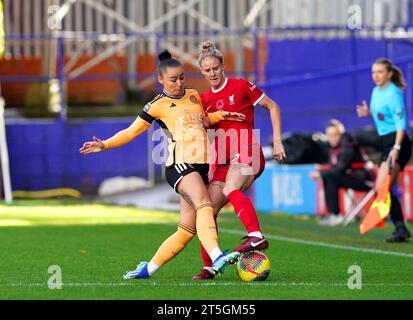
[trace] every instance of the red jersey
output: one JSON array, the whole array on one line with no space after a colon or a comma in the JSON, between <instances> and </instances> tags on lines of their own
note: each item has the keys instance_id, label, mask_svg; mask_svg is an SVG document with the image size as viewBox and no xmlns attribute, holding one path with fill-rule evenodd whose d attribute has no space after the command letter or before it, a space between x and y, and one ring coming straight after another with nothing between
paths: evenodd
<instances>
[{"instance_id":1,"label":"red jersey","mask_svg":"<svg viewBox=\"0 0 413 320\"><path fill-rule=\"evenodd\" d=\"M220 110L231 112L236 112L244 114L247 118L242 122L226 121L224 120L217 123L213 128L219 133L220 129L226 133L232 132L236 132L238 138L236 142L230 139L228 135L224 137L218 133L215 139L215 149L218 155L215 162L219 161L220 165L224 163L223 158L224 155L220 155L219 149L221 144L225 142L225 146L220 148L225 148L225 161L229 160L238 153L238 157L243 154L245 149L250 148L253 144L257 142L253 134L254 124L254 107L265 95L256 85L244 79L226 78L224 83L221 88L215 90L211 87L200 96L205 110L210 113Z\"/></svg>"}]
</instances>

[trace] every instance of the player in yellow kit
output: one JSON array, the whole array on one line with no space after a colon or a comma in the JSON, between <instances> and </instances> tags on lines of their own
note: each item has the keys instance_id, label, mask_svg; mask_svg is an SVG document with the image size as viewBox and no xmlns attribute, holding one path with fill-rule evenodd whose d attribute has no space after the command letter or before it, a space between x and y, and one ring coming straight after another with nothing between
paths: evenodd
<instances>
[{"instance_id":1,"label":"player in yellow kit","mask_svg":"<svg viewBox=\"0 0 413 320\"><path fill-rule=\"evenodd\" d=\"M129 272L124 275L124 279L133 279L148 278L162 266L181 252L197 232L200 240L213 261L213 269L215 273L222 273L228 264L235 262L241 254L236 252L225 254L219 249L216 225L214 220L212 203L207 188L209 166L207 148L207 136L204 126L205 114L198 91L192 89L184 88L184 72L181 62L173 58L167 50L159 54L158 75L158 80L163 86L163 93L147 104L134 122L126 129L120 131L110 138L103 141L95 137L93 141L85 142L80 150L83 155L119 147L129 142L148 129L153 121L157 122L163 130L168 139L169 156L166 162L166 177L168 182L180 196L181 211L180 220L177 231L162 243L157 252L149 262L140 262L135 270ZM214 122L221 120L244 121L243 115L221 111L208 116L210 121Z\"/></svg>"}]
</instances>

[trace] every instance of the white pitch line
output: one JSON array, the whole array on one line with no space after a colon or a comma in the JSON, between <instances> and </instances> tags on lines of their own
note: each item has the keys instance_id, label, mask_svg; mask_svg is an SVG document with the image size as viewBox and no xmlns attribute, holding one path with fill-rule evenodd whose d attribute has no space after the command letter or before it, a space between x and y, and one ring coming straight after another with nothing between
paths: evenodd
<instances>
[{"instance_id":1,"label":"white pitch line","mask_svg":"<svg viewBox=\"0 0 413 320\"><path fill-rule=\"evenodd\" d=\"M235 282L201 282L179 283L164 283L148 282L140 280L133 280L126 282L120 282L110 283L96 282L92 283L86 282L77 282L61 283L62 287L115 287L138 286L148 286L171 287L181 287L226 286L254 286L285 287L319 287L323 286L334 287L348 287L347 283L323 283L315 282L317 283L305 282L293 282L289 283L283 282L255 282L251 283ZM413 287L413 283L363 283L362 286L381 287L389 286L394 287ZM7 284L0 284L0 287L43 287L47 288L47 283L11 283Z\"/></svg>"},{"instance_id":2,"label":"white pitch line","mask_svg":"<svg viewBox=\"0 0 413 320\"><path fill-rule=\"evenodd\" d=\"M388 251L377 249L364 248L344 245L334 244L324 242L320 241L315 241L289 237L270 235L265 235L265 237L269 239L301 244L317 246L330 248L347 250L360 252L364 252L377 254L397 256L404 257L413 258L413 254L392 251ZM219 228L219 232L228 233L228 234L245 235L245 232L236 230L227 229L223 229Z\"/></svg>"}]
</instances>

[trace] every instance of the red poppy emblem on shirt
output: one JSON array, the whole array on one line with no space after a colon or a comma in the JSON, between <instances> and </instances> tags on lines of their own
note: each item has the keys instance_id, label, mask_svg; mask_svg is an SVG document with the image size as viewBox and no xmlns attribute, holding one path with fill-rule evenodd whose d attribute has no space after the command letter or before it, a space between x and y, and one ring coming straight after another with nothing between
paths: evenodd
<instances>
[{"instance_id":1,"label":"red poppy emblem on shirt","mask_svg":"<svg viewBox=\"0 0 413 320\"><path fill-rule=\"evenodd\" d=\"M384 120L384 115L381 113L378 114L378 119L380 120Z\"/></svg>"},{"instance_id":2,"label":"red poppy emblem on shirt","mask_svg":"<svg viewBox=\"0 0 413 320\"><path fill-rule=\"evenodd\" d=\"M223 99L221 99L217 101L216 104L216 109L219 110L223 109L224 105L224 103Z\"/></svg>"}]
</instances>

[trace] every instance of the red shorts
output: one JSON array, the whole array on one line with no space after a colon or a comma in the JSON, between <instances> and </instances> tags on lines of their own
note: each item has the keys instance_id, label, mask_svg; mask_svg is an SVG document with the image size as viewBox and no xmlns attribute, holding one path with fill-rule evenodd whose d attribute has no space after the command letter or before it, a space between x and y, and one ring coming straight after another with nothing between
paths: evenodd
<instances>
[{"instance_id":1,"label":"red shorts","mask_svg":"<svg viewBox=\"0 0 413 320\"><path fill-rule=\"evenodd\" d=\"M254 180L260 176L264 170L265 166L265 161L263 153L262 148L260 148L256 156L253 157L251 156L252 152L247 152L249 153L248 157L243 157L238 153L224 164L210 164L210 171L209 175L210 177L209 182L219 181L220 182L225 182L226 180L227 173L231 165L238 163L241 164L246 164L251 168L246 168L245 174L254 176Z\"/></svg>"}]
</instances>

